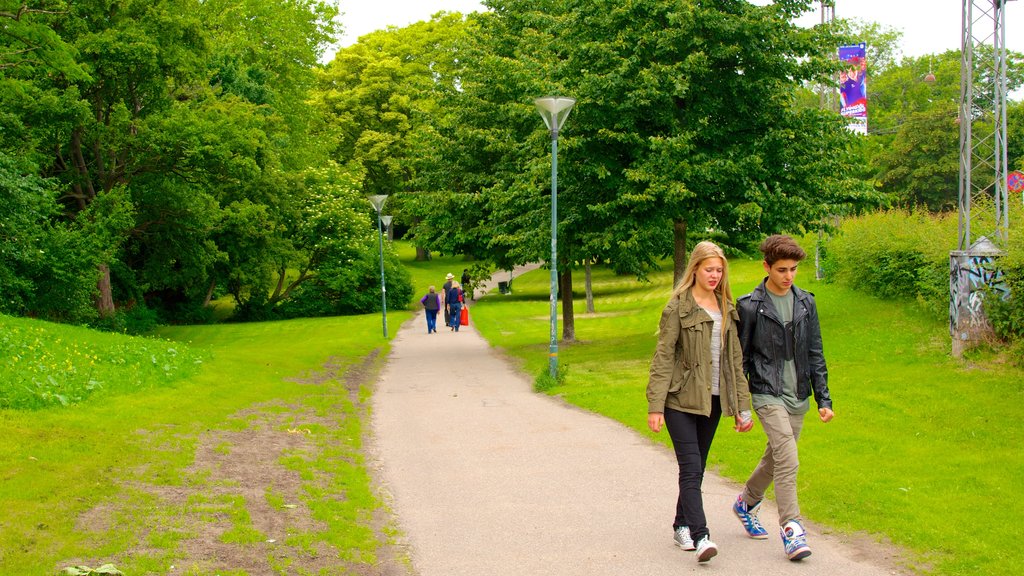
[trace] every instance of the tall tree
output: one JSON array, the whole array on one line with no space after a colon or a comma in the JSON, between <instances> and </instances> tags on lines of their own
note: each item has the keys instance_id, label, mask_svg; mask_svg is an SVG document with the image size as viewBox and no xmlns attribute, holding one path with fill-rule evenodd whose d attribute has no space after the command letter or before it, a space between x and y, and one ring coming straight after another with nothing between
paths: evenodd
<instances>
[{"instance_id":1,"label":"tall tree","mask_svg":"<svg viewBox=\"0 0 1024 576\"><path fill-rule=\"evenodd\" d=\"M421 167L437 165L444 171L447 160L438 154L436 127L444 113L445 101L458 91L460 61L456 50L457 40L466 28L461 14L440 12L429 21L419 22L404 28L390 28L363 36L357 43L340 51L320 75L320 87L316 99L318 106L330 120L325 140L333 142L329 154L355 176L358 186L365 195L390 194L387 207L398 223L415 226L416 211L405 209L406 204L429 203L432 183L416 182ZM423 195L409 195L415 188L423 191ZM425 225L438 225L436 220Z\"/></svg>"},{"instance_id":2,"label":"tall tree","mask_svg":"<svg viewBox=\"0 0 1024 576\"><path fill-rule=\"evenodd\" d=\"M101 313L109 314L117 303L145 302L171 311L209 301L218 286L243 298L263 293L275 275L278 285L292 269L306 270L299 278L308 280L315 247L303 233L303 214L321 189L310 189L306 171L325 164L326 152L315 139L322 119L308 101L318 58L337 30L337 9L325 1L89 0L67 4L58 0L43 9L26 8L0 17L9 20L0 36L0 116L2 147L24 153L42 166L41 174L61 183L66 222L103 237L95 252L103 255L93 280ZM236 226L245 217L265 226ZM109 194L105 210L91 207Z\"/></svg>"},{"instance_id":3,"label":"tall tree","mask_svg":"<svg viewBox=\"0 0 1024 576\"><path fill-rule=\"evenodd\" d=\"M546 258L549 198L541 192L547 189L550 160L544 153L544 131L530 103L534 97L554 92L578 99L560 140L558 237L564 319L563 339L573 339L571 273L574 265L591 259L608 262L618 271L642 277L677 246L676 261L683 261L688 229L741 248L763 233L814 227L823 214L866 199L867 190L848 178L852 138L834 115L793 105L794 90L805 80L818 79L831 69L828 29L798 29L789 21L811 3L789 0L758 8L745 2L654 0L584 2L571 0L491 0L464 54L469 60L456 104L460 121L448 137L457 168L467 172L442 212L471 207L469 224L486 255L500 253L517 263Z\"/></svg>"},{"instance_id":4,"label":"tall tree","mask_svg":"<svg viewBox=\"0 0 1024 576\"><path fill-rule=\"evenodd\" d=\"M944 53L905 59L881 73L869 83L869 136L863 150L866 157L864 177L874 178L876 187L905 207L921 206L933 211L955 210L958 200L959 142L958 105L960 90L960 51L951 50ZM1022 84L1021 55L1010 52L1009 58L1008 86L1011 91Z\"/></svg>"}]
</instances>

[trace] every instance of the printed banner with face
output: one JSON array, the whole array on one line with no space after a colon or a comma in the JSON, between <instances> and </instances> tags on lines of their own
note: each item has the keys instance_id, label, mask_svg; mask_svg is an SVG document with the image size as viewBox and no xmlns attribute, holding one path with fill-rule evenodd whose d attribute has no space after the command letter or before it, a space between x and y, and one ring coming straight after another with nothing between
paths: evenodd
<instances>
[{"instance_id":1,"label":"printed banner with face","mask_svg":"<svg viewBox=\"0 0 1024 576\"><path fill-rule=\"evenodd\" d=\"M839 74L841 114L849 119L849 128L853 131L860 134L867 134L867 89L866 66L866 43L862 43L855 45L838 47L839 59L843 66Z\"/></svg>"}]
</instances>

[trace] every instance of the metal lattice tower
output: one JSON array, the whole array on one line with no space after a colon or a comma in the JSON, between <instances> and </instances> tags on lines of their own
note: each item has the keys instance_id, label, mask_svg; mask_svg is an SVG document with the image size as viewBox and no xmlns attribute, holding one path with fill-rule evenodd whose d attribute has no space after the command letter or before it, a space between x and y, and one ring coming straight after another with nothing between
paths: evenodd
<instances>
[{"instance_id":1,"label":"metal lattice tower","mask_svg":"<svg viewBox=\"0 0 1024 576\"><path fill-rule=\"evenodd\" d=\"M958 119L960 125L958 250L965 251L981 236L986 236L999 247L1005 247L1009 225L1008 216L1006 115L1007 73L1005 0L963 0L963 14L960 105Z\"/></svg>"}]
</instances>

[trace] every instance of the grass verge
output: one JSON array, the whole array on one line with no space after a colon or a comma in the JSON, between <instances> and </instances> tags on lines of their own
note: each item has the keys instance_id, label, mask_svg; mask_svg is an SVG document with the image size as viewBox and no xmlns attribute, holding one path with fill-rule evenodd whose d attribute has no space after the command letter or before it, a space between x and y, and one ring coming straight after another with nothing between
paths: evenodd
<instances>
[{"instance_id":1,"label":"grass verge","mask_svg":"<svg viewBox=\"0 0 1024 576\"><path fill-rule=\"evenodd\" d=\"M53 574L67 566L97 566L109 562L127 574L236 574L277 573L369 574L388 559L379 556L389 530L363 459L363 424L368 408L369 386L389 345L379 337L380 317L366 316L281 322L169 328L161 331L162 341L107 334L114 348L134 352L158 342L175 341L204 360L201 370L165 385L89 398L69 407L46 407L30 410L0 409L0 499L5 511L0 520L0 574ZM23 330L46 330L40 350L26 352L21 359L76 357L74 349L96 334L78 328L0 318L5 328L17 324ZM389 315L399 324L410 317L408 311Z\"/></svg>"}]
</instances>

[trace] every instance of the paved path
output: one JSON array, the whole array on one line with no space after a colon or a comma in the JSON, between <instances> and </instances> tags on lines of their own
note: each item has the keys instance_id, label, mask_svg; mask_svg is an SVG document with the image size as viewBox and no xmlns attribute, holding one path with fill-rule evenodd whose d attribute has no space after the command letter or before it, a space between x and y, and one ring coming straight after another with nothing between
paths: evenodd
<instances>
[{"instance_id":1,"label":"paved path","mask_svg":"<svg viewBox=\"0 0 1024 576\"><path fill-rule=\"evenodd\" d=\"M618 423L571 406L558 399L533 393L530 381L494 352L471 326L456 334L442 327L439 333L427 335L422 313L401 327L373 398L373 454L384 489L389 495L418 576L592 576L673 575L709 570L722 575L827 574L831 576L882 576L896 573L881 544L843 542L808 526L813 556L798 564L787 560L776 532L777 518L770 502L760 517L773 536L767 541L748 540L729 508L739 488L709 473L703 485L709 526L721 553L708 564L699 565L692 554L674 546L670 534L675 495L676 464L670 451ZM641 381L635 394L644 394Z\"/></svg>"}]
</instances>

